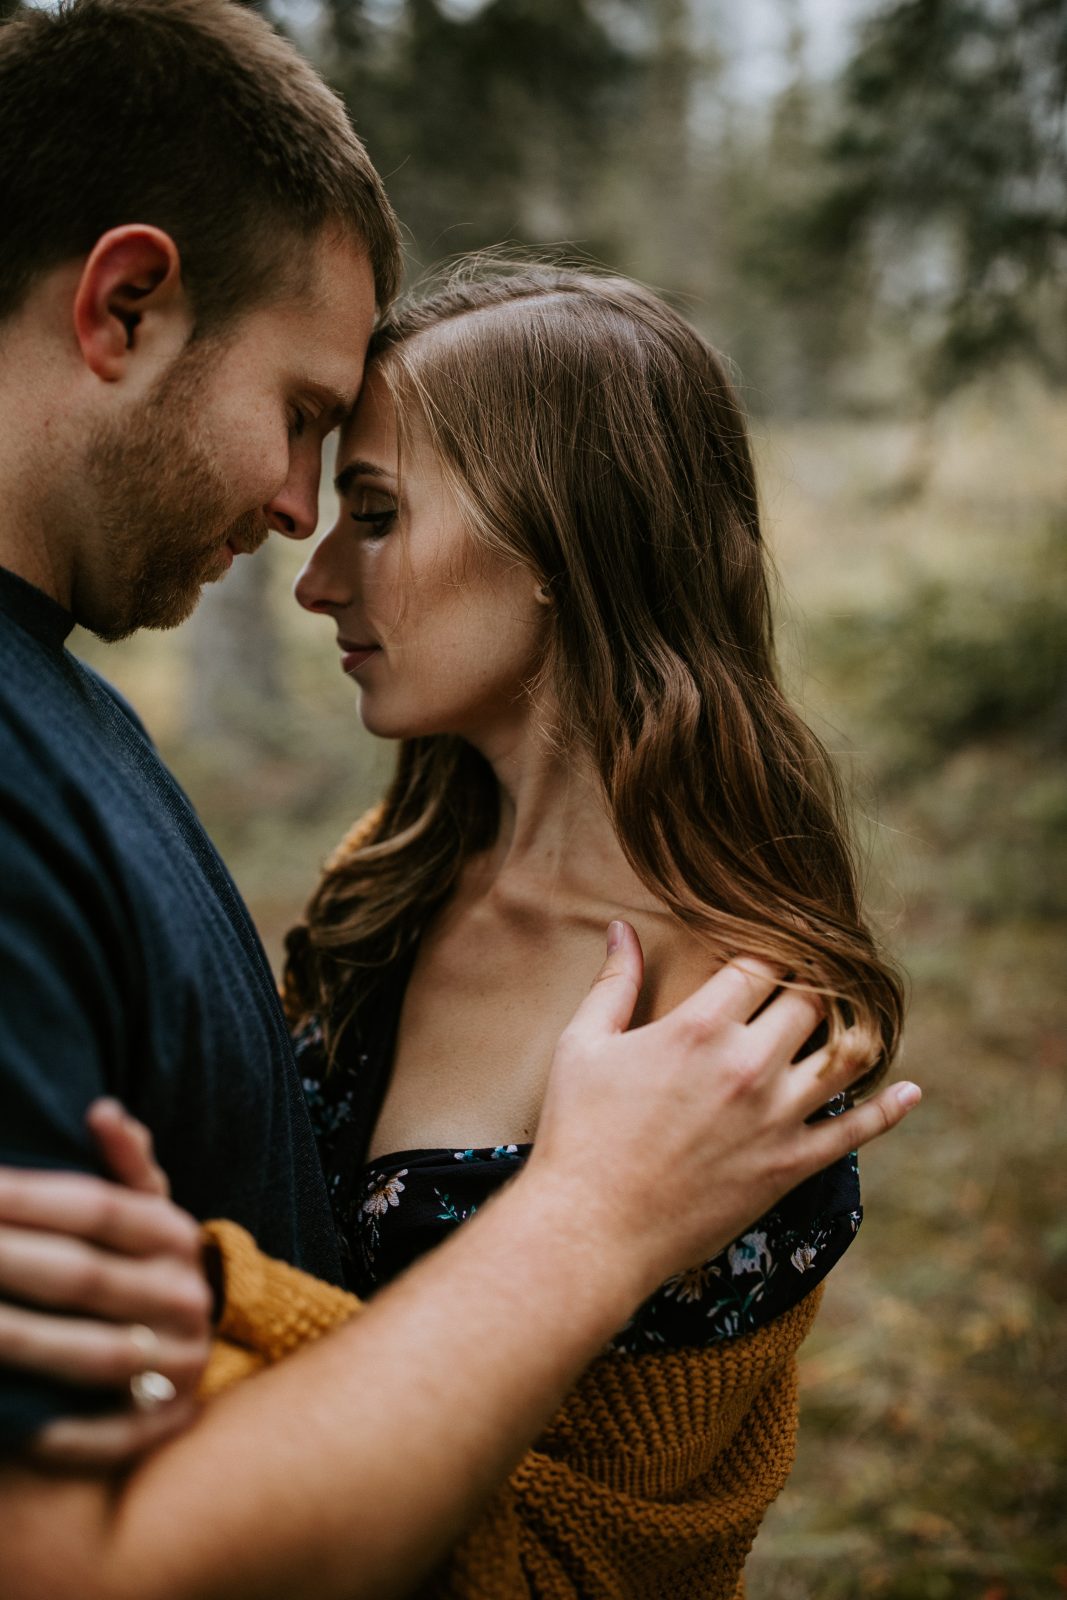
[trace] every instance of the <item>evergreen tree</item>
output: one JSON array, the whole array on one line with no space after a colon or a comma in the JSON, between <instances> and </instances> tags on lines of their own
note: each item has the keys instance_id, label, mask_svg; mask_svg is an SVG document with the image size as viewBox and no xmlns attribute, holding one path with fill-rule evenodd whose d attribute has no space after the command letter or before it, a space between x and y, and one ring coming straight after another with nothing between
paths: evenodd
<instances>
[{"instance_id":1,"label":"evergreen tree","mask_svg":"<svg viewBox=\"0 0 1067 1600\"><path fill-rule=\"evenodd\" d=\"M1023 358L1060 384L1067 378L1067 0L895 0L868 20L844 78L842 116L827 149L830 185L808 215L803 235L809 260L821 263L832 288L841 282L833 267L863 254L878 278L883 303L898 310L897 328L918 337L927 387L938 395L1007 358Z\"/></svg>"},{"instance_id":2,"label":"evergreen tree","mask_svg":"<svg viewBox=\"0 0 1067 1600\"><path fill-rule=\"evenodd\" d=\"M590 0L496 0L463 16L433 0L409 0L373 23L359 0L328 0L330 76L344 94L423 261L509 239L536 242L580 237L606 156L625 116L625 90L633 69L630 57L611 37ZM586 239L586 248L596 249L602 241Z\"/></svg>"}]
</instances>

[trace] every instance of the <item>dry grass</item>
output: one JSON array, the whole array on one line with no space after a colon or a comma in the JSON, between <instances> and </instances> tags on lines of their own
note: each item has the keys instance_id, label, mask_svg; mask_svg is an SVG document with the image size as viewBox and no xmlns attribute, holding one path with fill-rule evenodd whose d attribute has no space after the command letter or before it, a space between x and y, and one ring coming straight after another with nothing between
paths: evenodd
<instances>
[{"instance_id":1,"label":"dry grass","mask_svg":"<svg viewBox=\"0 0 1067 1600\"><path fill-rule=\"evenodd\" d=\"M799 430L770 454L793 465L777 508L782 566L806 613L805 694L813 711L833 719L845 747L895 777L878 795L871 837L874 900L912 980L914 996L902 1069L925 1085L923 1112L863 1162L867 1218L856 1245L831 1280L819 1325L803 1356L801 1444L793 1479L765 1525L750 1563L749 1600L949 1600L1033 1600L1067 1594L1067 1009L1063 1000L1064 926L1041 885L1040 833L1026 822L1057 777L1040 748L1007 732L965 740L943 759L899 772L899 730L879 726L864 698L879 681L876 658L861 690L833 674L835 632L898 601L921 580L935 578L995 608L1064 499L1063 411L1019 395L998 410L975 397L941 420L932 441L889 428ZM1050 900L1063 906L1062 883Z\"/></svg>"}]
</instances>

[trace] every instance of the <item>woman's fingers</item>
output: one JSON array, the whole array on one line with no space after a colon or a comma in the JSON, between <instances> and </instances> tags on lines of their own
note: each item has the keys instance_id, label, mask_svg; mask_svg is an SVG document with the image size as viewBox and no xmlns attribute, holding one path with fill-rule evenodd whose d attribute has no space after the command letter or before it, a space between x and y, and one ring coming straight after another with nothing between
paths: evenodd
<instances>
[{"instance_id":1,"label":"woman's fingers","mask_svg":"<svg viewBox=\"0 0 1067 1600\"><path fill-rule=\"evenodd\" d=\"M38 1306L89 1314L112 1320L170 1326L199 1332L210 1315L211 1296L200 1266L168 1254L147 1258L120 1256L77 1238L20 1227L0 1226L0 1294Z\"/></svg>"},{"instance_id":2,"label":"woman's fingers","mask_svg":"<svg viewBox=\"0 0 1067 1600\"><path fill-rule=\"evenodd\" d=\"M0 1168L0 1227L7 1224L88 1239L109 1250L137 1256L167 1253L195 1261L199 1255L199 1228L189 1215L158 1195L137 1193L114 1182L79 1173Z\"/></svg>"},{"instance_id":3,"label":"woman's fingers","mask_svg":"<svg viewBox=\"0 0 1067 1600\"><path fill-rule=\"evenodd\" d=\"M113 1470L125 1466L187 1428L196 1417L197 1407L194 1401L179 1399L148 1415L131 1411L100 1418L62 1419L49 1425L36 1436L26 1452L28 1458L55 1468Z\"/></svg>"},{"instance_id":4,"label":"woman's fingers","mask_svg":"<svg viewBox=\"0 0 1067 1600\"><path fill-rule=\"evenodd\" d=\"M129 1114L119 1101L106 1096L93 1102L87 1111L86 1120L101 1155L113 1177L130 1189L169 1198L170 1192L169 1179L155 1158L152 1136L146 1126Z\"/></svg>"},{"instance_id":5,"label":"woman's fingers","mask_svg":"<svg viewBox=\"0 0 1067 1600\"><path fill-rule=\"evenodd\" d=\"M146 1370L146 1336L141 1326L67 1317L63 1318L0 1304L0 1361L7 1365L38 1372L78 1386L125 1389L133 1377ZM152 1333L150 1367L170 1380L180 1395L194 1393L210 1355L210 1341L206 1334L188 1335L162 1330Z\"/></svg>"},{"instance_id":6,"label":"woman's fingers","mask_svg":"<svg viewBox=\"0 0 1067 1600\"><path fill-rule=\"evenodd\" d=\"M45 1374L68 1383L128 1391L131 1379L150 1370L172 1397L151 1413L130 1406L107 1417L59 1419L36 1436L27 1454L54 1467L113 1470L125 1466L186 1427L195 1415L194 1393L209 1355L211 1295L202 1270L199 1228L192 1218L169 1202L169 1183L156 1161L150 1133L115 1101L104 1099L90 1106L86 1122L117 1183L78 1173L0 1169L0 1364ZM4 1304L4 1295L29 1304ZM37 1309L54 1306L59 1316Z\"/></svg>"}]
</instances>

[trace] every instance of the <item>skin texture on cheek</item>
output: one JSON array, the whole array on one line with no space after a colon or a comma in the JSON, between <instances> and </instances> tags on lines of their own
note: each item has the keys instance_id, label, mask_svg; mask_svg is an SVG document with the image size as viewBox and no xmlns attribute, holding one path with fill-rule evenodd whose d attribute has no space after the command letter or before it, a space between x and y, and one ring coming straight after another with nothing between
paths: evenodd
<instances>
[{"instance_id":1,"label":"skin texture on cheek","mask_svg":"<svg viewBox=\"0 0 1067 1600\"><path fill-rule=\"evenodd\" d=\"M338 641L361 692L360 713L368 730L385 738L457 733L481 747L530 711L526 688L541 664L551 625L550 610L536 601L537 577L515 559L489 550L472 530L470 511L448 477L424 430L406 426L401 450L393 400L380 371L371 366L356 411L343 432L338 455L340 510L336 525L319 545L297 583L297 599L307 608L334 619ZM368 657L361 652L366 645L378 646Z\"/></svg>"},{"instance_id":2,"label":"skin texture on cheek","mask_svg":"<svg viewBox=\"0 0 1067 1600\"><path fill-rule=\"evenodd\" d=\"M533 599L537 579L525 569L484 549L469 531L464 511L437 473L414 487L407 527L386 538L383 549L365 553L364 597L367 619L383 648L383 656L366 674L361 711L370 730L398 736L453 732L481 746L488 734L528 715L526 688L541 663L548 624L546 613Z\"/></svg>"},{"instance_id":3,"label":"skin texture on cheek","mask_svg":"<svg viewBox=\"0 0 1067 1600\"><path fill-rule=\"evenodd\" d=\"M361 247L328 238L320 241L308 288L291 300L253 308L221 336L187 345L143 399L97 425L87 443L85 469L93 489L94 529L71 588L76 618L105 639L118 639L142 627L172 627L193 611L203 585L224 576L231 562L225 546L249 555L275 530L297 539L312 534L317 518L322 439L352 402L362 376L364 353L374 314L374 281ZM351 342L337 338L341 327Z\"/></svg>"},{"instance_id":4,"label":"skin texture on cheek","mask_svg":"<svg viewBox=\"0 0 1067 1600\"><path fill-rule=\"evenodd\" d=\"M211 362L195 350L168 371L147 402L133 417L97 430L89 444L88 469L95 485L102 554L74 597L78 619L106 639L119 639L142 627L166 628L177 625L193 611L203 583L222 574L226 564L220 552L229 538L248 550L261 543L267 531L262 511L235 513L232 491L201 437L197 421L210 380Z\"/></svg>"}]
</instances>

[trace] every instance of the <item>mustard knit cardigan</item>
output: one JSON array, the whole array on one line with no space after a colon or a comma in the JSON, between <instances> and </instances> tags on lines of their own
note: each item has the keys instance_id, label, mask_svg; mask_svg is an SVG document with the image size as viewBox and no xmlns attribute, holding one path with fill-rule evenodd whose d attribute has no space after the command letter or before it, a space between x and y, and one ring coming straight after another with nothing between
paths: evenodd
<instances>
[{"instance_id":1,"label":"mustard knit cardigan","mask_svg":"<svg viewBox=\"0 0 1067 1600\"><path fill-rule=\"evenodd\" d=\"M609 1353L594 1361L551 1422L441 1570L417 1592L426 1600L738 1600L744 1593L743 1565L760 1523L792 1466L797 1425L796 1352L811 1326L821 1297L821 1285L790 1311L756 1332L701 1348L642 1354ZM214 1222L204 1231L220 1257L225 1307L201 1394L208 1398L338 1325L362 1309L357 1298L261 1254L248 1234L230 1222Z\"/></svg>"}]
</instances>

